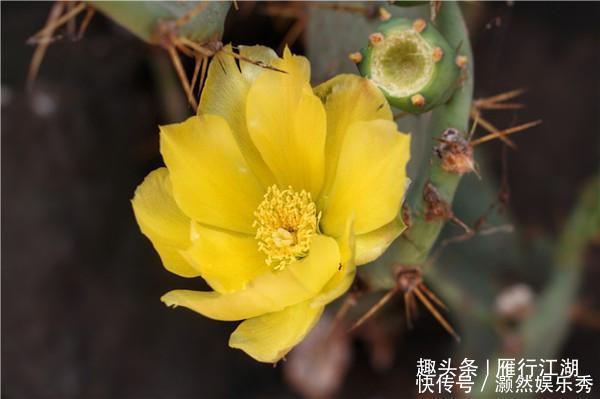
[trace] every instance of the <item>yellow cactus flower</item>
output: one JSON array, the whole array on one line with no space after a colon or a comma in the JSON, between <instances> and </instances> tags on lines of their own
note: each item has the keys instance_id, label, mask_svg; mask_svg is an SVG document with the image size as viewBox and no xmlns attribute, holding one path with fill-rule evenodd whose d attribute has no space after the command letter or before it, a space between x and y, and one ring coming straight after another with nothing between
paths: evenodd
<instances>
[{"instance_id":1,"label":"yellow cactus flower","mask_svg":"<svg viewBox=\"0 0 600 399\"><path fill-rule=\"evenodd\" d=\"M155 247L166 269L183 277L202 277L214 291L173 290L161 299L169 306L183 306L212 319L230 321L244 320L230 336L229 346L243 350L258 361L277 362L303 338L319 319L325 305L344 293L352 283L356 266L376 259L405 228L398 216L406 185L405 168L409 158L410 137L398 131L387 102L379 90L367 80L353 75L340 75L312 89L310 85L310 65L306 58L292 55L287 48L282 59L265 46L240 48L241 55L274 66L286 72L266 69L221 53L216 55L209 68L197 115L181 123L160 127L160 148L166 167L151 172L137 189L132 204L139 226Z\"/></svg>"}]
</instances>

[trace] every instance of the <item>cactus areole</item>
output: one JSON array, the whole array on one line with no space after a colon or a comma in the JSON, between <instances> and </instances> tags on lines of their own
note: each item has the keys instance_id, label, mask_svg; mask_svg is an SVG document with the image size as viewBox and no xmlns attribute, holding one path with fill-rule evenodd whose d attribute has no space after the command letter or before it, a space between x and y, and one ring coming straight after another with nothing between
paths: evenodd
<instances>
[{"instance_id":1,"label":"cactus areole","mask_svg":"<svg viewBox=\"0 0 600 399\"><path fill-rule=\"evenodd\" d=\"M438 31L429 23L421 19L413 20L402 18L395 18L379 26L377 38L382 40L370 40L369 45L362 50L362 60L358 65L361 74L374 82L385 94L390 104L407 112L414 113L423 113L446 101L457 86L460 70L454 61L455 51Z\"/></svg>"}]
</instances>

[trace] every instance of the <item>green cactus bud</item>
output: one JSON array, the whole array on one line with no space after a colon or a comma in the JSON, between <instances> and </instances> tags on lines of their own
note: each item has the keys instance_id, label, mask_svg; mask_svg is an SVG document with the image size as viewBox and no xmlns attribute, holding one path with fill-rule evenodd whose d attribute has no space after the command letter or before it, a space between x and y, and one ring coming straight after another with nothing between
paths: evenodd
<instances>
[{"instance_id":1,"label":"green cactus bud","mask_svg":"<svg viewBox=\"0 0 600 399\"><path fill-rule=\"evenodd\" d=\"M423 113L448 100L456 87L461 68L455 63L455 51L435 28L422 19L412 21L404 18L395 18L379 26L378 31L370 36L369 45L361 51L363 57L358 66L362 75L370 79L384 92L391 105L410 113Z\"/></svg>"}]
</instances>

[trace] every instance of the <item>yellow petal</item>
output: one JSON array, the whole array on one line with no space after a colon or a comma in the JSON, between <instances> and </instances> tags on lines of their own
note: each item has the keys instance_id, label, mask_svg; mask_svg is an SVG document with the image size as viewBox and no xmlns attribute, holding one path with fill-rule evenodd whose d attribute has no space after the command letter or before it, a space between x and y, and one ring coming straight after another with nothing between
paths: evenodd
<instances>
[{"instance_id":1,"label":"yellow petal","mask_svg":"<svg viewBox=\"0 0 600 399\"><path fill-rule=\"evenodd\" d=\"M405 189L405 170L410 154L410 136L398 132L393 121L375 120L366 122L356 122L349 127L342 144L336 175L326 199L321 226L326 234L338 237L343 233L346 221L353 213L355 217L354 225L355 233L359 235L372 231L392 221L398 214Z\"/></svg>"},{"instance_id":2,"label":"yellow petal","mask_svg":"<svg viewBox=\"0 0 600 399\"><path fill-rule=\"evenodd\" d=\"M254 172L265 187L271 185L274 181L271 173L265 164L250 137L246 125L246 98L251 84L264 68L241 61L241 73L234 58L228 54L232 52L231 45L227 45L224 52L218 52L213 58L208 68L206 81L199 104L198 113L219 115L226 119L241 150L250 168ZM241 46L239 53L255 61L259 61L270 65L277 56L273 50L262 46Z\"/></svg>"},{"instance_id":3,"label":"yellow petal","mask_svg":"<svg viewBox=\"0 0 600 399\"><path fill-rule=\"evenodd\" d=\"M173 198L169 173L166 168L159 168L150 173L136 190L132 203L135 216L141 230L150 240L157 251L166 269L184 277L194 277L200 274L198 270L194 268L180 255L179 251L187 248L190 244L190 220L178 207Z\"/></svg>"},{"instance_id":4,"label":"yellow petal","mask_svg":"<svg viewBox=\"0 0 600 399\"><path fill-rule=\"evenodd\" d=\"M232 334L229 341L230 347L240 349L258 361L270 363L275 363L285 356L290 350L302 340L318 321L323 311L323 306L315 307L311 306L309 300L290 306L281 311L267 314L243 321Z\"/></svg>"},{"instance_id":5,"label":"yellow petal","mask_svg":"<svg viewBox=\"0 0 600 399\"><path fill-rule=\"evenodd\" d=\"M226 122L222 117L211 115L193 116L183 123L161 126L161 152L171 175L174 196L177 203L185 213L198 222L242 233L253 233L254 210L262 200L264 190L248 167Z\"/></svg>"},{"instance_id":6,"label":"yellow petal","mask_svg":"<svg viewBox=\"0 0 600 399\"><path fill-rule=\"evenodd\" d=\"M346 224L346 230L338 242L340 250L341 262L340 273L336 273L327 283L319 295L314 298L310 304L314 307L323 306L333 301L345 293L351 286L354 280L356 273L355 251L356 245L353 226L353 217Z\"/></svg>"},{"instance_id":7,"label":"yellow petal","mask_svg":"<svg viewBox=\"0 0 600 399\"><path fill-rule=\"evenodd\" d=\"M309 299L319 294L325 285L338 270L340 259L338 246L334 238L318 235L313 238L309 255L305 258L287 266L281 271L270 271L257 277L249 283L245 289L236 292L225 294L185 290L174 290L165 295L160 299L168 306L183 306L210 318L229 321L251 318L267 313L276 312L290 306Z\"/></svg>"},{"instance_id":8,"label":"yellow petal","mask_svg":"<svg viewBox=\"0 0 600 399\"><path fill-rule=\"evenodd\" d=\"M349 126L354 122L374 120L378 119L391 120L392 114L389 105L381 91L369 80L355 75L341 74L314 88L315 94L320 97L324 105L327 116L326 165L325 192L333 180L338 162L341 145Z\"/></svg>"},{"instance_id":9,"label":"yellow petal","mask_svg":"<svg viewBox=\"0 0 600 399\"><path fill-rule=\"evenodd\" d=\"M241 45L239 48L240 55L248 58L254 61L259 61L264 64L271 65L279 59L276 53L269 47L257 45L253 46L245 46ZM265 68L242 60L240 60L240 66L244 79L251 84L262 73L266 70Z\"/></svg>"},{"instance_id":10,"label":"yellow petal","mask_svg":"<svg viewBox=\"0 0 600 399\"><path fill-rule=\"evenodd\" d=\"M213 289L221 293L226 293L243 289L250 280L271 269L266 263L264 254L258 252L258 245L254 236L218 230L194 223L192 223L192 245L183 255L200 271L202 276Z\"/></svg>"},{"instance_id":11,"label":"yellow petal","mask_svg":"<svg viewBox=\"0 0 600 399\"><path fill-rule=\"evenodd\" d=\"M153 241L153 245L159 256L164 267L169 271L182 277L197 277L201 275L200 271L184 257L181 253L186 248L182 248L164 244L158 240Z\"/></svg>"},{"instance_id":12,"label":"yellow petal","mask_svg":"<svg viewBox=\"0 0 600 399\"><path fill-rule=\"evenodd\" d=\"M326 134L326 118L322 103L313 93L308 81L309 74L308 63L303 57L291 56L287 50L284 60L276 60L275 65L288 73L266 71L259 75L248 93L246 113L248 129L252 139L266 163L273 173L277 184L281 187L291 186L298 191L304 189L310 192L316 199L322 186L324 174L324 153Z\"/></svg>"},{"instance_id":13,"label":"yellow petal","mask_svg":"<svg viewBox=\"0 0 600 399\"><path fill-rule=\"evenodd\" d=\"M406 228L406 227L399 215L391 222L377 229L367 233L356 236L356 265L362 265L371 262L378 258Z\"/></svg>"},{"instance_id":14,"label":"yellow petal","mask_svg":"<svg viewBox=\"0 0 600 399\"><path fill-rule=\"evenodd\" d=\"M289 75L297 78L299 82L310 82L310 65L309 60L302 56L293 55L289 49L286 44L284 51L283 58L279 58L273 61L273 65L280 69L284 71Z\"/></svg>"}]
</instances>

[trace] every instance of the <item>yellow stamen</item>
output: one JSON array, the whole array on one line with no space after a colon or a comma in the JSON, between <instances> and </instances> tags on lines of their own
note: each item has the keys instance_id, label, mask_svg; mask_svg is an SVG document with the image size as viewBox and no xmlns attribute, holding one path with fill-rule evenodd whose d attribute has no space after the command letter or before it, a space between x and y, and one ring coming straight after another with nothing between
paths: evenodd
<instances>
[{"instance_id":1,"label":"yellow stamen","mask_svg":"<svg viewBox=\"0 0 600 399\"><path fill-rule=\"evenodd\" d=\"M266 261L268 265L275 264L274 269L282 269L289 264L308 255L311 237L317 230L317 226L321 215L317 213L315 204L312 200L310 193L304 190L297 192L290 187L281 191L276 185L269 187L262 201L255 212L255 220L253 225L256 229L256 237L259 250L266 255Z\"/></svg>"}]
</instances>

